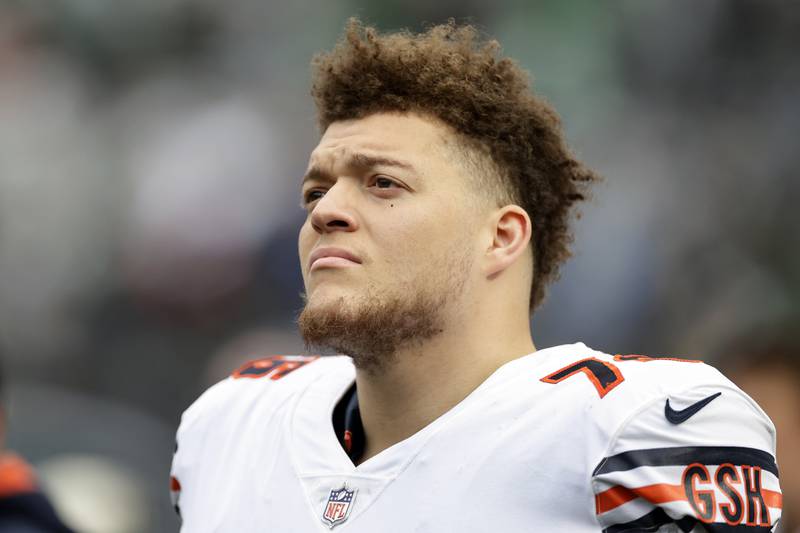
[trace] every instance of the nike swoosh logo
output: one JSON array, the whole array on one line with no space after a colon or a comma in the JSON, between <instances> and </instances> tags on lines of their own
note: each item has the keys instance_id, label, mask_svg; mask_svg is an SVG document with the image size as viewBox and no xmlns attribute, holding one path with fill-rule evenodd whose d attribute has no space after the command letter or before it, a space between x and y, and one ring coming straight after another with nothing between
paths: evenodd
<instances>
[{"instance_id":1,"label":"nike swoosh logo","mask_svg":"<svg viewBox=\"0 0 800 533\"><path fill-rule=\"evenodd\" d=\"M665 408L664 412L666 417L669 422L676 425L684 422L694 415L712 401L722 394L720 391L695 403L684 409L677 411L670 406L669 399L666 400Z\"/></svg>"}]
</instances>

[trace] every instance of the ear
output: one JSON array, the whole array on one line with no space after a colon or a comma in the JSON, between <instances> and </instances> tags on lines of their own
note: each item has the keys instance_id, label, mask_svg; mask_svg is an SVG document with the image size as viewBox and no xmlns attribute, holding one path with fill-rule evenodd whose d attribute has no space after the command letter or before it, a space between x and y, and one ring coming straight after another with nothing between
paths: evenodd
<instances>
[{"instance_id":1,"label":"ear","mask_svg":"<svg viewBox=\"0 0 800 533\"><path fill-rule=\"evenodd\" d=\"M484 254L484 272L486 276L492 278L497 276L515 263L525 254L532 235L532 224L526 211L517 205L506 205L495 212L490 221L491 243Z\"/></svg>"}]
</instances>

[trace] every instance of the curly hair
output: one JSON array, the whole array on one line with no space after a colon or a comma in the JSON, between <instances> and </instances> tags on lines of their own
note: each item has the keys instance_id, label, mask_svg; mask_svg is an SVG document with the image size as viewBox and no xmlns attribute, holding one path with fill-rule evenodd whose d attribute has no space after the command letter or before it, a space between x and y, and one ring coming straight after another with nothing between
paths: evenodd
<instances>
[{"instance_id":1,"label":"curly hair","mask_svg":"<svg viewBox=\"0 0 800 533\"><path fill-rule=\"evenodd\" d=\"M473 167L489 169L490 180L481 179L494 201L517 204L527 212L532 221L533 280L529 307L534 310L544 299L547 285L558 278L559 266L571 255L569 246L573 240L569 225L571 212L575 203L586 199L589 185L600 179L597 174L576 160L565 143L558 115L549 104L532 92L527 73L510 58L500 56L498 41L483 39L477 29L470 25L457 25L454 21L431 27L420 35L405 31L383 34L353 18L348 21L344 35L330 52L319 54L313 58L312 95L316 104L320 129L324 132L332 122L360 118L379 112L412 112L435 118L449 126Z\"/></svg>"}]
</instances>

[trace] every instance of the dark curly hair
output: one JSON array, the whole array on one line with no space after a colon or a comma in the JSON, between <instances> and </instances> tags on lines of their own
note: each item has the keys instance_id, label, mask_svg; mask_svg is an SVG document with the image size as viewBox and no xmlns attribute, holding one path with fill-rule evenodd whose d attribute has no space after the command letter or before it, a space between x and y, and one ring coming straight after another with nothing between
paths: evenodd
<instances>
[{"instance_id":1,"label":"dark curly hair","mask_svg":"<svg viewBox=\"0 0 800 533\"><path fill-rule=\"evenodd\" d=\"M404 31L384 35L354 18L349 20L343 36L332 51L315 56L313 63L312 95L317 106L319 126L323 132L332 122L364 117L377 112L414 112L435 118L451 127L471 166L489 170L490 179L478 178L498 203L515 203L527 211L532 221L534 272L530 298L531 310L542 302L547 285L558 277L558 268L570 255L571 232L569 226L571 207L586 198L588 186L600 177L574 158L563 139L558 115L542 98L532 94L527 74L512 59L499 56L500 45L494 40L484 40L475 27L452 22L432 27L420 35Z\"/></svg>"}]
</instances>

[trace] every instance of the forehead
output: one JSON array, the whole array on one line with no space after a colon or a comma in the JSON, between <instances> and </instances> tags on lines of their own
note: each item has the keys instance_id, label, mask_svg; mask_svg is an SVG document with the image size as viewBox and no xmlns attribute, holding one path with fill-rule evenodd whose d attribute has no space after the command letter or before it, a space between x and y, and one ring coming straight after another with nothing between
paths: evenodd
<instances>
[{"instance_id":1,"label":"forehead","mask_svg":"<svg viewBox=\"0 0 800 533\"><path fill-rule=\"evenodd\" d=\"M328 127L317 146L310 155L310 165L328 162L359 152L379 153L388 156L400 156L415 163L422 163L440 159L442 151L450 134L446 126L433 119L414 114L386 113L376 113L360 119L333 122Z\"/></svg>"}]
</instances>

